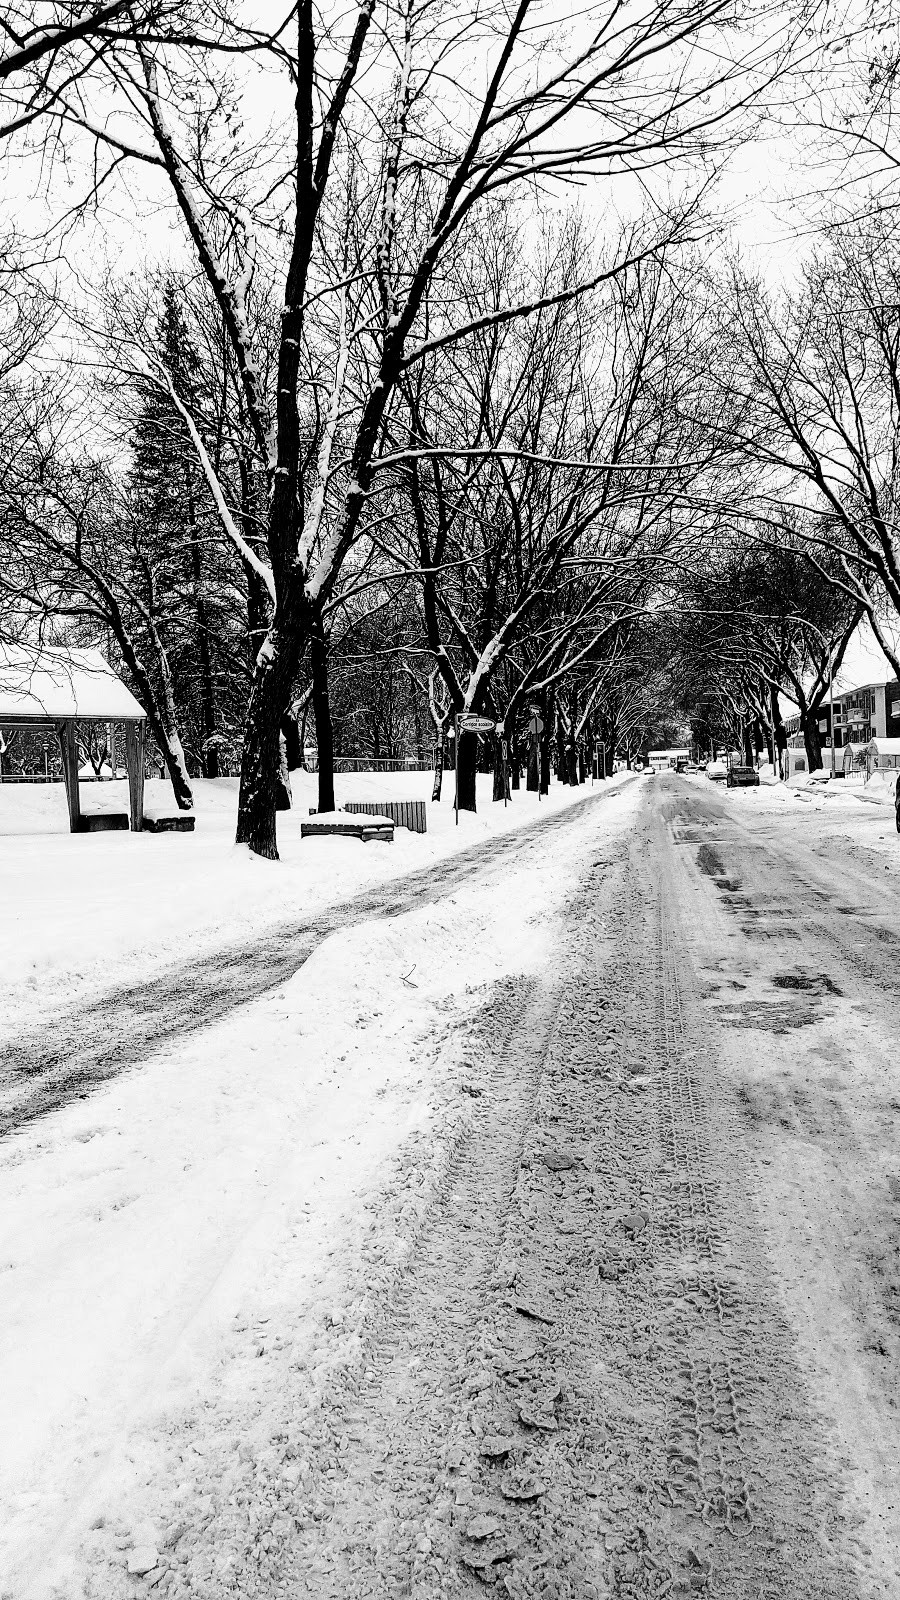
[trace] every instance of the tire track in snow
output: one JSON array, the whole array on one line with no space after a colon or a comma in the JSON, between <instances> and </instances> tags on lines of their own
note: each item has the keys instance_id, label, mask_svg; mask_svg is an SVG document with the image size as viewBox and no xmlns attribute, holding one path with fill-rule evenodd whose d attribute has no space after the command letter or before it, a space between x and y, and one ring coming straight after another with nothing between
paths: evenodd
<instances>
[{"instance_id":1,"label":"tire track in snow","mask_svg":"<svg viewBox=\"0 0 900 1600\"><path fill-rule=\"evenodd\" d=\"M660 1490L710 1569L703 1591L719 1600L749 1600L779 1594L792 1600L849 1600L864 1593L845 1526L841 1486L827 1465L826 1436L810 1402L782 1309L767 1280L767 1266L753 1208L736 1103L718 1068L715 1032L696 1007L695 981L680 923L687 905L679 895L663 789L649 835L658 867L654 882L655 940L653 990L658 1063L656 1099L660 1165L660 1208L656 1242L656 1269L661 1296L666 1394L665 1456Z\"/></svg>"},{"instance_id":2,"label":"tire track in snow","mask_svg":"<svg viewBox=\"0 0 900 1600\"><path fill-rule=\"evenodd\" d=\"M473 1600L488 1585L511 1600L667 1600L700 1592L716 1600L855 1600L859 1593L824 1518L839 1503L825 1473L785 1326L767 1288L727 1102L698 1043L696 1009L668 907L669 847L657 830L611 873L586 873L568 912L558 954L538 993L500 986L480 1020L492 1083L400 1275L363 1333L356 1359L294 1443L309 1467L301 1494L275 1476L263 1488L266 1536L233 1555L228 1582L192 1557L174 1576L172 1600L276 1600Z\"/></svg>"},{"instance_id":3,"label":"tire track in snow","mask_svg":"<svg viewBox=\"0 0 900 1600\"><path fill-rule=\"evenodd\" d=\"M490 1065L476 1114L459 1142L398 1274L384 1285L313 1405L306 1406L302 1371L272 1410L268 1450L255 1471L227 1459L217 1479L201 1461L195 1525L172 1541L164 1579L169 1600L471 1600L491 1586L508 1600L669 1600L701 1593L709 1600L858 1600L863 1591L844 1559L839 1496L822 1466L818 1435L766 1272L735 1129L679 938L670 846L659 826L587 871L568 911L557 957L534 989L513 979L497 986L466 1039ZM131 1594L101 1573L93 1593L109 1600Z\"/></svg>"},{"instance_id":4,"label":"tire track in snow","mask_svg":"<svg viewBox=\"0 0 900 1600\"><path fill-rule=\"evenodd\" d=\"M718 1217L716 1188L704 1134L701 1094L687 1053L681 993L665 903L661 895L657 908L657 985L656 1006L659 1047L658 1099L662 1152L673 1170L672 1203L662 1221L662 1265L669 1268L667 1285L673 1321L687 1350L681 1365L681 1388L672 1401L667 1452L668 1489L673 1504L692 1509L708 1524L721 1524L731 1534L747 1533L753 1526L750 1481L734 1352L735 1317L728 1315L733 1299L730 1285L726 1288L721 1270L722 1232ZM704 1325L700 1351L692 1322Z\"/></svg>"}]
</instances>

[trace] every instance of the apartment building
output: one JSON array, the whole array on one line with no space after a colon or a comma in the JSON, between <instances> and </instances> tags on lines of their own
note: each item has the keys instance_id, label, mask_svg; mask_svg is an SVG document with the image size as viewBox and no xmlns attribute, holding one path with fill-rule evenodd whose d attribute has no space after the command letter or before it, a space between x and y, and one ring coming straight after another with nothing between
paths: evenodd
<instances>
[{"instance_id":1,"label":"apartment building","mask_svg":"<svg viewBox=\"0 0 900 1600\"><path fill-rule=\"evenodd\" d=\"M848 744L862 744L873 738L900 738L900 682L893 679L886 682L868 684L834 696L834 735L836 748ZM828 732L828 706L822 708L825 714L823 731Z\"/></svg>"},{"instance_id":2,"label":"apartment building","mask_svg":"<svg viewBox=\"0 0 900 1600\"><path fill-rule=\"evenodd\" d=\"M834 695L834 735L836 749L849 744L857 745L866 744L871 738L900 738L900 681L893 679L886 682L870 683ZM826 747L830 745L829 705L826 701L819 709L818 725L822 743ZM801 745L799 717L786 718L785 728L792 743L795 738Z\"/></svg>"}]
</instances>

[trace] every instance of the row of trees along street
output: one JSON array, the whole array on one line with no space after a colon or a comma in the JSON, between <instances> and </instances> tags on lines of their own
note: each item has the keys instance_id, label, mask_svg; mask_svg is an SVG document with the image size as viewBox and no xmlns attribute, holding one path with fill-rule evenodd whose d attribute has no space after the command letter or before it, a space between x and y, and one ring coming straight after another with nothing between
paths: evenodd
<instances>
[{"instance_id":1,"label":"row of trees along street","mask_svg":"<svg viewBox=\"0 0 900 1600\"><path fill-rule=\"evenodd\" d=\"M569 18L536 1L448 9L435 0L317 10L306 0L266 27L243 2L14 0L0 41L0 153L18 221L0 241L0 628L5 639L100 644L136 689L180 806L192 805L192 779L240 770L237 839L274 858L277 814L314 735L322 809L332 808L334 751L379 760L434 751L436 797L456 715L489 715L498 736L461 735L455 753L460 807L474 809L477 764L495 762L494 798L504 799L503 736L513 785L527 766L529 707L540 705L562 778L577 783L597 746L627 755L685 716L713 742L732 744L754 723L775 754L784 747L782 697L798 705L811 766L820 764L817 712L860 620L867 618L895 668L900 579L895 516L900 339L890 136L897 32L891 13L863 22L816 4L593 4ZM729 229L721 189L732 161L765 144L779 120L823 174L790 267L760 278Z\"/></svg>"}]
</instances>

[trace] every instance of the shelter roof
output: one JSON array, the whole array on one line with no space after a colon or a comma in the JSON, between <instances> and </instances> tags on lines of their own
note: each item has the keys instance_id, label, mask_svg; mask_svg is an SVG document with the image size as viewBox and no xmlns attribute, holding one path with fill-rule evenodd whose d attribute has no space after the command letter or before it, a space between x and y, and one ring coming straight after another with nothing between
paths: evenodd
<instances>
[{"instance_id":1,"label":"shelter roof","mask_svg":"<svg viewBox=\"0 0 900 1600\"><path fill-rule=\"evenodd\" d=\"M98 649L30 645L0 645L0 724L71 718L102 721L132 721L145 719L146 713Z\"/></svg>"}]
</instances>

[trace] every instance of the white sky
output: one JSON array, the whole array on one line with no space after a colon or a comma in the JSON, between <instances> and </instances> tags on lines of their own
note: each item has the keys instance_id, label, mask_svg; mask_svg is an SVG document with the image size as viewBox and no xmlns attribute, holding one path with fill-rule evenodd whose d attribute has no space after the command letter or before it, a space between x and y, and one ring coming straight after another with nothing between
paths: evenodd
<instances>
[{"instance_id":1,"label":"white sky","mask_svg":"<svg viewBox=\"0 0 900 1600\"><path fill-rule=\"evenodd\" d=\"M715 210L731 223L731 238L752 265L771 280L790 275L803 255L797 237L807 237L810 208L805 202L807 189L827 180L808 160L808 142L797 128L779 129L772 125L732 155L719 174L712 197ZM80 263L90 261L103 274L108 260L121 271L145 261L165 262L185 250L181 227L164 183L151 169L127 166L103 202L101 213L67 238L67 252ZM235 63L234 72L243 80L243 111L246 133L259 134L272 117L290 116L290 92L285 73ZM10 161L11 149L5 148L3 185L8 213L27 231L38 225L46 211L41 196L42 170L36 161ZM627 178L561 191L564 201L572 200L600 218L610 204L627 213L642 193L642 187ZM85 172L77 159L67 172L60 163L53 169L51 211L57 216L77 195ZM268 24L282 17L285 8L269 0L242 6L243 17ZM570 7L560 0L559 13L561 25L571 17ZM751 31L747 36L749 49L756 42Z\"/></svg>"},{"instance_id":2,"label":"white sky","mask_svg":"<svg viewBox=\"0 0 900 1600\"><path fill-rule=\"evenodd\" d=\"M884 682L894 677L893 671L867 624L863 624L849 645L841 672L835 680L835 687L843 692L870 683Z\"/></svg>"}]
</instances>

